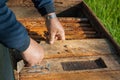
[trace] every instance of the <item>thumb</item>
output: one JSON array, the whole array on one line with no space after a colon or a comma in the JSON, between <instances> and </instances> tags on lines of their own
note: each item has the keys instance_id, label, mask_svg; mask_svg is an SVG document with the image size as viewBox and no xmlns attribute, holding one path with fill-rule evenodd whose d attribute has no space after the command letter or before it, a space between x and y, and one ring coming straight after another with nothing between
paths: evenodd
<instances>
[{"instance_id":1,"label":"thumb","mask_svg":"<svg viewBox=\"0 0 120 80\"><path fill-rule=\"evenodd\" d=\"M52 32L50 35L50 44L53 44L55 40L55 32Z\"/></svg>"}]
</instances>

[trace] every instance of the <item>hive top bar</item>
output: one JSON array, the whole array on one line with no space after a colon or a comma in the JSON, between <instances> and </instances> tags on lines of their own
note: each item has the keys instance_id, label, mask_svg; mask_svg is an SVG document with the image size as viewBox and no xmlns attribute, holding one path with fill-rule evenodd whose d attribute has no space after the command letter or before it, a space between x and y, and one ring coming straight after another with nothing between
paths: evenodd
<instances>
[{"instance_id":1,"label":"hive top bar","mask_svg":"<svg viewBox=\"0 0 120 80\"><path fill-rule=\"evenodd\" d=\"M26 7L24 6L28 7L29 5L29 7L33 6L33 4L31 0L10 0L7 2L8 6L23 6ZM67 2L66 4L66 0L54 0L55 5L62 6L68 6L76 4L79 2L83 1L81 0L67 0ZM14 5L13 3L14 1Z\"/></svg>"}]
</instances>

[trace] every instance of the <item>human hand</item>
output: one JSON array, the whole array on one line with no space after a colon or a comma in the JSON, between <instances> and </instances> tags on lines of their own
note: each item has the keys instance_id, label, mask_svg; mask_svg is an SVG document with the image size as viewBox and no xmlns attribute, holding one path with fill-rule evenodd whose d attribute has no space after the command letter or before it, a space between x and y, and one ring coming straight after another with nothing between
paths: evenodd
<instances>
[{"instance_id":1,"label":"human hand","mask_svg":"<svg viewBox=\"0 0 120 80\"><path fill-rule=\"evenodd\" d=\"M47 19L46 20L46 25L48 30L49 36L49 43L52 44L53 44L55 40L65 40L65 33L63 28L57 17L53 17L55 18ZM49 13L51 14L47 14L49 15L56 14L54 13Z\"/></svg>"},{"instance_id":2,"label":"human hand","mask_svg":"<svg viewBox=\"0 0 120 80\"><path fill-rule=\"evenodd\" d=\"M27 67L32 66L42 63L41 62L44 56L44 51L42 47L36 42L32 39L30 37L30 44L28 48L22 53L23 59L27 62L26 66L29 66Z\"/></svg>"}]
</instances>

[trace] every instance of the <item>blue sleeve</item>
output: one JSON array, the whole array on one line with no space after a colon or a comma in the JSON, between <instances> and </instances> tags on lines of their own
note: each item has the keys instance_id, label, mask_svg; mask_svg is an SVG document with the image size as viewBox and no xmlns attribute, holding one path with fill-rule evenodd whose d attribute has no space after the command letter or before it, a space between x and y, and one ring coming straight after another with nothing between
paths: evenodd
<instances>
[{"instance_id":1,"label":"blue sleeve","mask_svg":"<svg viewBox=\"0 0 120 80\"><path fill-rule=\"evenodd\" d=\"M53 0L32 0L35 6L41 14L43 16L49 13L55 12L55 8L53 2L54 4Z\"/></svg>"},{"instance_id":2,"label":"blue sleeve","mask_svg":"<svg viewBox=\"0 0 120 80\"><path fill-rule=\"evenodd\" d=\"M9 48L13 48L18 50L22 52L23 51L27 49L30 43L30 39L27 32L25 28L21 23L17 21L15 16L11 10L6 6L5 2L1 4L0 5L0 43L1 43L5 46Z\"/></svg>"}]
</instances>

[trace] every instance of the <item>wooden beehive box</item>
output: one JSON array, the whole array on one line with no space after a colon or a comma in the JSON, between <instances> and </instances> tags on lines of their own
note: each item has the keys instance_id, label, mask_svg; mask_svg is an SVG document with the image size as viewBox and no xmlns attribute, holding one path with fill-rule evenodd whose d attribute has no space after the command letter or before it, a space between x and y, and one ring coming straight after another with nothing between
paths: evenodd
<instances>
[{"instance_id":1,"label":"wooden beehive box","mask_svg":"<svg viewBox=\"0 0 120 80\"><path fill-rule=\"evenodd\" d=\"M28 31L28 34L34 39L41 45L44 47L45 51L45 57L41 65L40 65L33 67L24 67L20 73L16 73L18 80L70 80L119 80L120 78L120 61L119 57L120 51L119 47L105 29L103 25L101 24L97 18L85 3L81 0L67 0L67 2L64 0L54 0L56 8L56 12L58 16L59 20L63 26L65 30L66 40L64 41L56 41L53 45L49 45L46 41L47 41L47 31L44 20L33 6L32 2L29 0L15 0L13 5L13 0L9 0L8 5L13 10L16 15L18 20L25 26Z\"/></svg>"}]
</instances>

